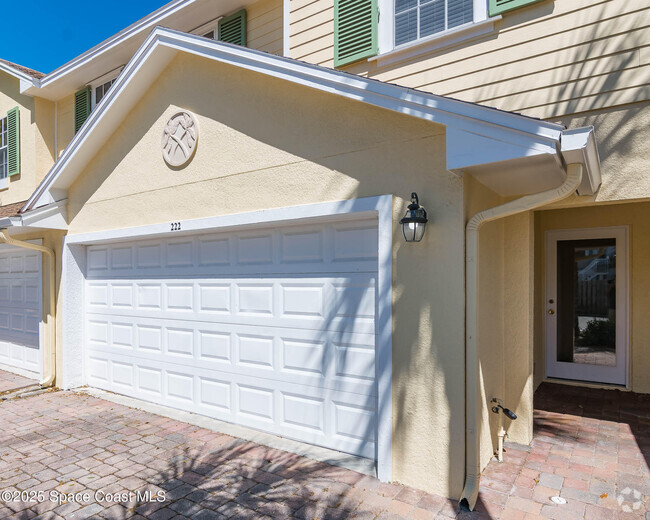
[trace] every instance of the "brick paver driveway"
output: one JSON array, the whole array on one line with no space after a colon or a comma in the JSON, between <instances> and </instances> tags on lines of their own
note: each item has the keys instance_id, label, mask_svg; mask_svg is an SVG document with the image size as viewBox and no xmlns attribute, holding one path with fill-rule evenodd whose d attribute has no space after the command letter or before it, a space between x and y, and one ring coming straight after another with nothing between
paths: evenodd
<instances>
[{"instance_id":1,"label":"brick paver driveway","mask_svg":"<svg viewBox=\"0 0 650 520\"><path fill-rule=\"evenodd\" d=\"M457 503L401 486L384 484L361 474L262 446L86 395L72 392L54 392L0 403L0 491L9 492L9 497L0 495L0 519L50 518L72 520L84 518L122 519L143 517L164 520L172 518L355 518L359 519L426 518L454 518L457 514ZM650 396L542 384L536 395L535 438L531 447L509 446L505 464L491 463L484 473L477 512L461 512L457 518L505 520L572 519L611 519L650 520L650 472ZM24 490L37 502L12 500ZM567 504L555 505L549 498L562 496ZM63 503L50 502L51 493ZM150 494L127 495L135 490ZM44 501L40 502L38 492L43 492ZM75 493L74 500L64 496Z\"/></svg>"},{"instance_id":2,"label":"brick paver driveway","mask_svg":"<svg viewBox=\"0 0 650 520\"><path fill-rule=\"evenodd\" d=\"M35 379L33 379L14 374L6 371L0 370L0 394L13 390L37 384L39 382Z\"/></svg>"},{"instance_id":3,"label":"brick paver driveway","mask_svg":"<svg viewBox=\"0 0 650 520\"><path fill-rule=\"evenodd\" d=\"M10 492L10 500L0 500L0 518L29 519L46 512L43 518L74 520L88 517L115 519L144 517L159 520L190 518L346 518L368 519L413 518L454 518L455 503L398 485L385 484L358 473L240 440L191 425L74 392L55 392L0 403L0 492ZM109 495L150 490L151 497L126 497L128 503L111 503ZM38 502L38 491L43 491L43 503L11 500L20 491L32 492ZM61 504L49 500L51 491L65 502L64 494L76 493L78 497ZM154 496L164 497L164 501L156 502Z\"/></svg>"}]
</instances>

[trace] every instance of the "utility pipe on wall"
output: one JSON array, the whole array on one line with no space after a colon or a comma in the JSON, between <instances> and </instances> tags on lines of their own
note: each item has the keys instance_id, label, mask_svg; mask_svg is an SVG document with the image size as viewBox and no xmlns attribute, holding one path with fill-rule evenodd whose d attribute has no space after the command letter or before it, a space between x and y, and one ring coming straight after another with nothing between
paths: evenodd
<instances>
[{"instance_id":1,"label":"utility pipe on wall","mask_svg":"<svg viewBox=\"0 0 650 520\"><path fill-rule=\"evenodd\" d=\"M567 175L563 183L557 188L525 196L495 207L476 213L466 225L466 327L465 352L466 382L465 414L466 418L466 454L465 483L461 498L461 504L473 511L478 497L480 474L480 459L478 429L480 422L480 414L478 385L479 371L477 334L478 326L478 307L477 302L479 290L478 270L479 252L478 242L480 229L483 224L537 208L566 198L574 193L580 185L583 175L583 164L577 163L567 165Z\"/></svg>"},{"instance_id":2,"label":"utility pipe on wall","mask_svg":"<svg viewBox=\"0 0 650 520\"><path fill-rule=\"evenodd\" d=\"M48 337L44 350L44 362L43 371L44 379L39 383L41 387L48 387L53 386L56 373L56 334L55 279L55 254L53 249L36 244L15 239L9 236L6 229L0 229L0 241L14 246L38 251L48 256L49 274L49 309L47 320Z\"/></svg>"}]
</instances>

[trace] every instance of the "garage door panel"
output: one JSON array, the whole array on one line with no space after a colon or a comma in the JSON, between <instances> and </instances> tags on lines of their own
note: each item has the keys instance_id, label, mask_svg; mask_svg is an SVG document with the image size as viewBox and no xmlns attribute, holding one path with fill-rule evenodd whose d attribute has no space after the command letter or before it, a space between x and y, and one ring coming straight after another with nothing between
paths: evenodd
<instances>
[{"instance_id":1,"label":"garage door panel","mask_svg":"<svg viewBox=\"0 0 650 520\"><path fill-rule=\"evenodd\" d=\"M268 229L245 232L224 232L192 237L146 240L131 244L89 246L87 257L87 277L131 276L145 272L147 276L160 276L181 273L191 266L195 273L212 275L218 266L220 275L229 276L234 275L259 274L262 266L264 273L289 274L294 273L296 264L300 264L301 272L347 272L376 271L378 244L376 221L369 220L350 223L339 223L316 226L288 226L284 230Z\"/></svg>"},{"instance_id":2,"label":"garage door panel","mask_svg":"<svg viewBox=\"0 0 650 520\"><path fill-rule=\"evenodd\" d=\"M124 355L146 364L162 359L189 370L205 367L217 373L252 375L258 378L280 381L288 379L295 383L363 395L377 395L374 360L374 335L362 334L344 334L336 340L320 337L319 332L276 329L267 334L261 334L256 327L230 326L226 328L217 324L204 324L196 328L171 324L164 325L158 320L150 319L145 322L105 321L89 320L87 327L87 350L91 356L115 360Z\"/></svg>"},{"instance_id":3,"label":"garage door panel","mask_svg":"<svg viewBox=\"0 0 650 520\"><path fill-rule=\"evenodd\" d=\"M216 373L206 368L191 369L180 366L171 369L159 361L133 363L133 359L118 356L112 360L104 360L89 356L89 384L99 388L120 392L131 396L214 417L223 420L347 452L356 453L369 458L374 458L375 428L374 397L355 395L345 392L319 390L295 383L285 382L277 387L249 374Z\"/></svg>"},{"instance_id":4,"label":"garage door panel","mask_svg":"<svg viewBox=\"0 0 650 520\"><path fill-rule=\"evenodd\" d=\"M142 317L155 316L170 320L178 319L292 328L302 328L374 333L374 323L376 280L375 275L361 274L346 277L306 278L252 280L247 278L231 282L217 282L204 279L180 282L172 279L141 281L109 280L88 282L86 294L88 314L104 313Z\"/></svg>"},{"instance_id":5,"label":"garage door panel","mask_svg":"<svg viewBox=\"0 0 650 520\"><path fill-rule=\"evenodd\" d=\"M20 337L16 337L13 341L0 340L0 363L5 365L18 367L36 373L40 373L40 368L41 354L38 345L38 338L33 342L37 345L24 345ZM19 344L14 341L21 341Z\"/></svg>"},{"instance_id":6,"label":"garage door panel","mask_svg":"<svg viewBox=\"0 0 650 520\"><path fill-rule=\"evenodd\" d=\"M296 439L371 458L375 457L377 400L375 329L377 278L377 224L375 219L353 222L291 226L147 240L88 247L85 300L86 374L90 385Z\"/></svg>"}]
</instances>

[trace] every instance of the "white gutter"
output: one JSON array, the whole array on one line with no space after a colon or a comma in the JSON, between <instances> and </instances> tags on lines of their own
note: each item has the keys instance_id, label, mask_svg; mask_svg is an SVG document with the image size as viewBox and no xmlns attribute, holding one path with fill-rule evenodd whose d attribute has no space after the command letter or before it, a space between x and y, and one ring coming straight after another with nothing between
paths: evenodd
<instances>
[{"instance_id":1,"label":"white gutter","mask_svg":"<svg viewBox=\"0 0 650 520\"><path fill-rule=\"evenodd\" d=\"M49 310L47 318L48 337L45 343L43 370L44 378L39 384L43 387L48 387L53 386L56 373L56 325L55 276L55 254L53 249L28 242L18 240L11 237L6 233L7 229L3 227L0 231L0 240L8 244L19 247L38 251L48 256L49 272Z\"/></svg>"},{"instance_id":2,"label":"white gutter","mask_svg":"<svg viewBox=\"0 0 650 520\"><path fill-rule=\"evenodd\" d=\"M477 303L479 282L478 273L479 250L478 246L479 230L483 224L519 213L528 211L563 199L575 193L583 178L583 164L568 164L566 180L557 188L525 196L495 207L476 213L466 225L466 351L466 476L465 485L461 498L461 504L473 510L478 497L480 474L480 461L478 427L480 423L480 413L478 385L479 364L477 343L478 311Z\"/></svg>"},{"instance_id":3,"label":"white gutter","mask_svg":"<svg viewBox=\"0 0 650 520\"><path fill-rule=\"evenodd\" d=\"M481 468L480 463L479 436L478 429L480 422L479 367L477 334L478 328L478 306L477 302L479 290L478 268L479 264L479 231L483 224L499 219L535 209L566 198L577 192L581 195L592 195L598 190L601 180L599 160L593 127L562 131L561 143L562 160L567 164L567 176L561 185L552 189L524 196L501 205L477 213L466 224L466 282L465 291L466 309L465 352L466 386L465 407L466 423L465 428L466 438L465 483L460 502L462 506L473 510L478 497Z\"/></svg>"}]
</instances>

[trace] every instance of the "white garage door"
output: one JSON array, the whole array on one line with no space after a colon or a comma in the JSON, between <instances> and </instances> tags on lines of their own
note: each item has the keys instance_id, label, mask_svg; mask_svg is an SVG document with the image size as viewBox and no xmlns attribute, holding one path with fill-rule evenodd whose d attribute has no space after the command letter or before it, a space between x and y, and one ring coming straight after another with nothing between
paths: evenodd
<instances>
[{"instance_id":1,"label":"white garage door","mask_svg":"<svg viewBox=\"0 0 650 520\"><path fill-rule=\"evenodd\" d=\"M42 358L39 346L39 324L42 320L41 305L41 255L37 252L5 245L0 245L0 364L21 369L34 373L34 377L40 377Z\"/></svg>"},{"instance_id":2,"label":"white garage door","mask_svg":"<svg viewBox=\"0 0 650 520\"><path fill-rule=\"evenodd\" d=\"M377 223L375 219L326 225L269 227L248 231L142 241L87 247L86 311L85 315L86 373L90 385L369 458L375 458L377 391L375 372L375 328L377 268Z\"/></svg>"}]
</instances>

